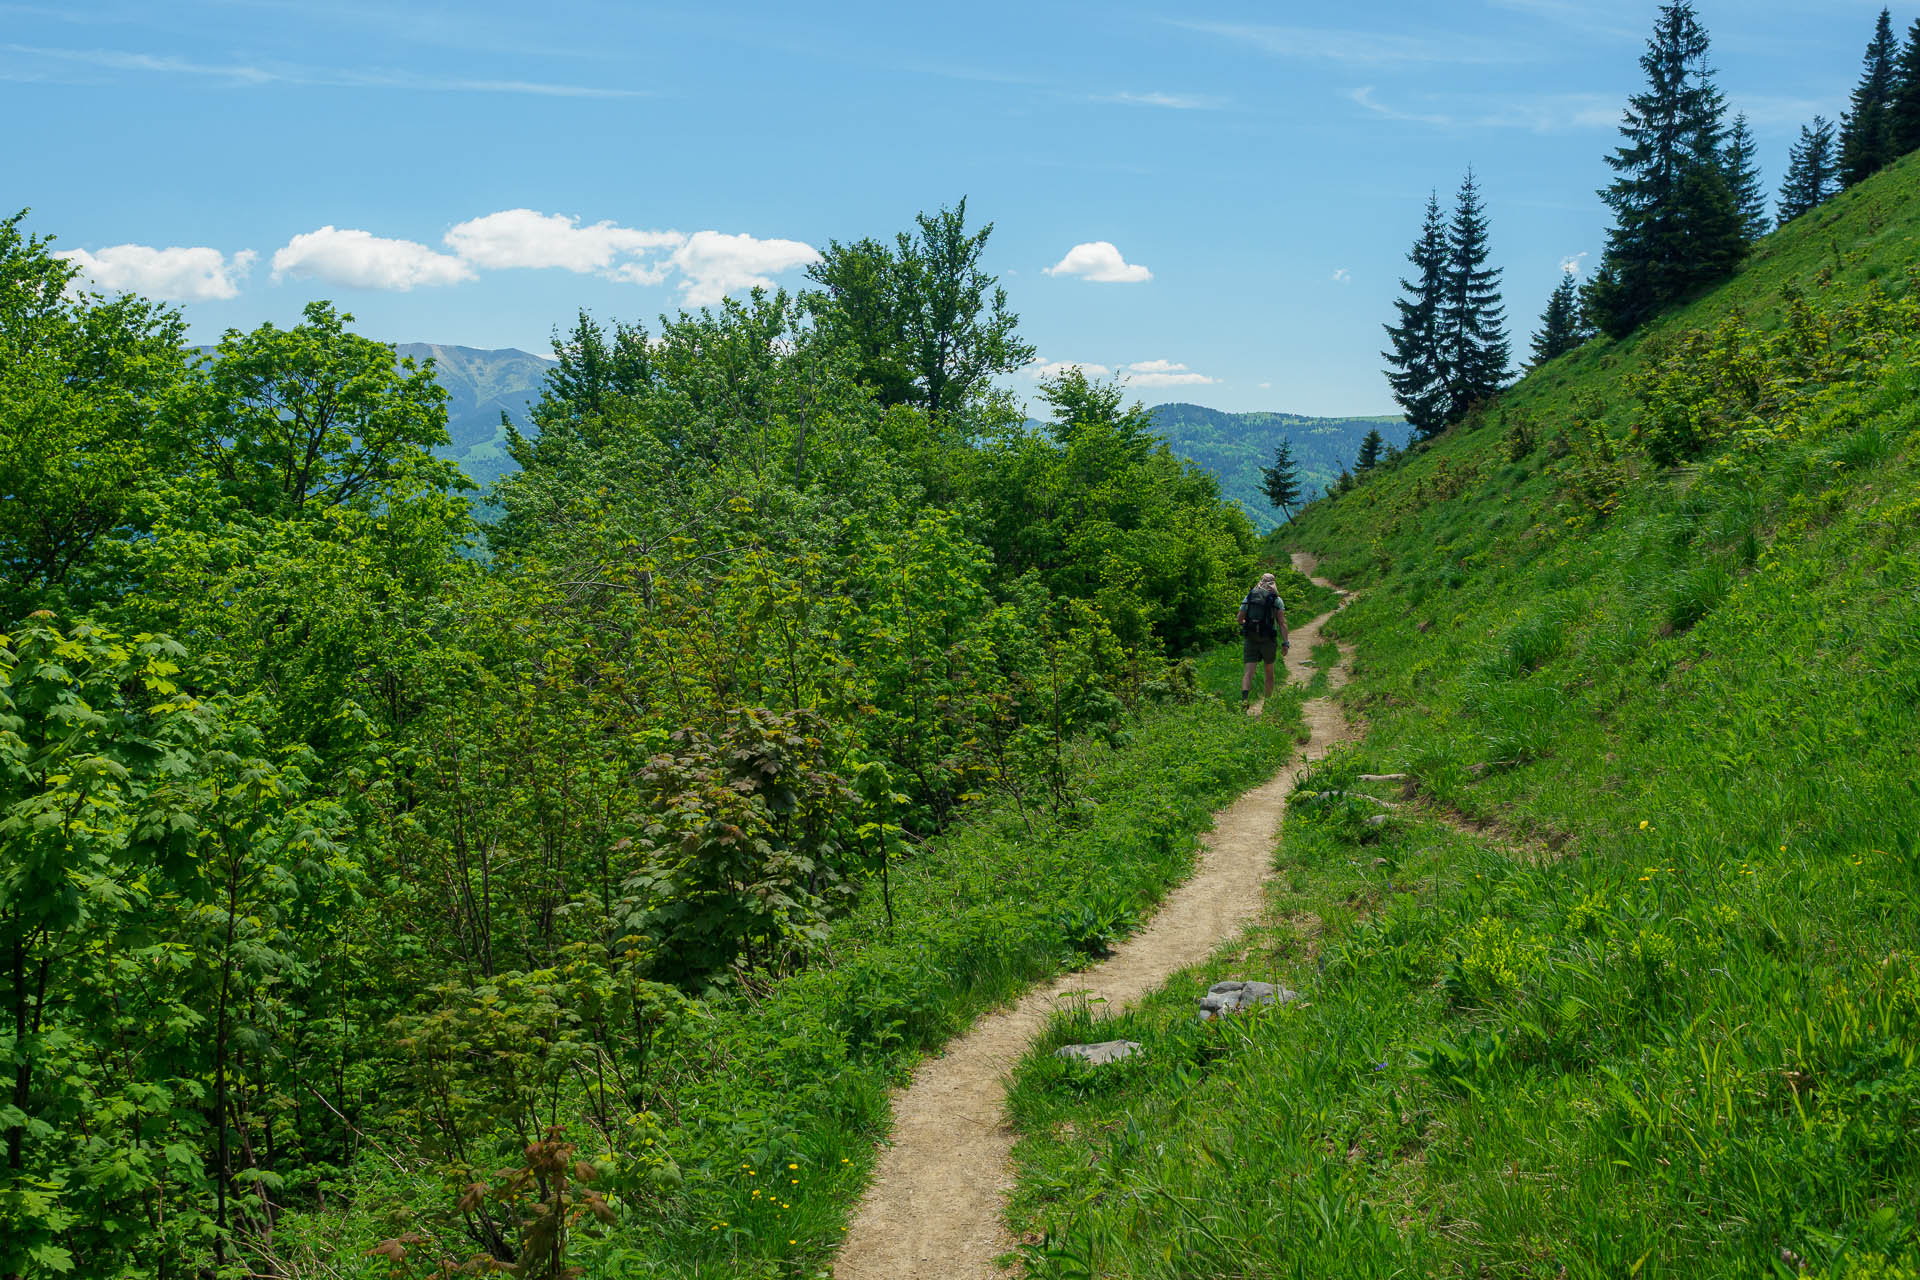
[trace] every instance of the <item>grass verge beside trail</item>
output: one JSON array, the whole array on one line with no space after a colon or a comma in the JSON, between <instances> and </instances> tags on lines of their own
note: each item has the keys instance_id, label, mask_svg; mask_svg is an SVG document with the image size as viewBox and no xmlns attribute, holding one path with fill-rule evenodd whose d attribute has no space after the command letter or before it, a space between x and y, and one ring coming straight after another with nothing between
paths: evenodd
<instances>
[{"instance_id":1,"label":"grass verge beside trail","mask_svg":"<svg viewBox=\"0 0 1920 1280\"><path fill-rule=\"evenodd\" d=\"M1210 971L1101 1035L1133 1034L1150 1052L1111 1076L1076 1075L1034 1057L1021 1070L1023 1221L1054 1235L1032 1265L1036 1277L1500 1275L1550 1277L1920 1277L1920 805L1920 273L1901 278L1920 245L1920 155L1770 236L1740 278L1628 341L1595 343L1532 374L1481 418L1302 513L1284 532L1361 595L1328 629L1359 649L1353 682L1341 696L1370 726L1365 744L1317 769L1310 791L1341 791L1361 772L1411 772L1423 804L1383 830L1365 824L1381 807L1359 799L1290 805L1274 917L1300 926L1256 958L1309 1003L1217 1030L1191 1027L1183 1001ZM1421 816L1449 814L1501 839L1468 839Z\"/></svg>"},{"instance_id":2,"label":"grass verge beside trail","mask_svg":"<svg viewBox=\"0 0 1920 1280\"><path fill-rule=\"evenodd\" d=\"M582 1223L572 1247L590 1275L698 1277L824 1276L887 1128L887 1096L924 1054L966 1028L977 1015L1053 975L1090 962L1105 944L1131 931L1168 889L1191 874L1198 838L1216 809L1272 775L1296 751L1302 693L1278 690L1261 717L1247 717L1239 707L1239 645L1212 650L1197 661L1198 699L1143 708L1116 743L1082 742L1075 749L1084 800L1078 817L1035 817L1030 831L1014 809L986 807L892 870L894 922L890 929L877 887L830 934L827 961L776 984L760 996L710 1004L660 1034L655 1047L656 1143L678 1172L663 1182L652 1235ZM286 1241L283 1254L327 1257L338 1275L385 1275L385 1262L341 1255L340 1241L373 1241L408 1230L412 1223L353 1212L290 1223L290 1229L315 1232L312 1242ZM1283 576L1283 591L1311 606L1318 590ZM441 1255L463 1256L456 1241L445 1241Z\"/></svg>"}]
</instances>

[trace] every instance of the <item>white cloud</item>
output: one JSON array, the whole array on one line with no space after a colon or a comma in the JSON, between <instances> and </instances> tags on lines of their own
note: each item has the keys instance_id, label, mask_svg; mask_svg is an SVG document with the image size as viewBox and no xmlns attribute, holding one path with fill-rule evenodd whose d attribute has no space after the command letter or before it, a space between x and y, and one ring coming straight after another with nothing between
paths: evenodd
<instances>
[{"instance_id":1,"label":"white cloud","mask_svg":"<svg viewBox=\"0 0 1920 1280\"><path fill-rule=\"evenodd\" d=\"M400 71L368 71L346 68L326 68L277 63L201 63L173 56L105 49L79 49L0 44L0 52L60 63L136 72L199 77L238 87L285 85L309 87L392 89L407 91L505 94L589 98L625 98L648 96L651 91L513 80L426 76Z\"/></svg>"},{"instance_id":2,"label":"white cloud","mask_svg":"<svg viewBox=\"0 0 1920 1280\"><path fill-rule=\"evenodd\" d=\"M444 243L465 261L482 268L562 268L579 273L611 271L619 259L680 248L688 238L678 231L652 231L619 226L609 220L582 227L577 218L519 208L497 212L457 224L444 236Z\"/></svg>"},{"instance_id":3,"label":"white cloud","mask_svg":"<svg viewBox=\"0 0 1920 1280\"><path fill-rule=\"evenodd\" d=\"M1563 259L1560 264L1563 273L1577 275L1581 274L1584 259L1590 255L1584 251Z\"/></svg>"},{"instance_id":4,"label":"white cloud","mask_svg":"<svg viewBox=\"0 0 1920 1280\"><path fill-rule=\"evenodd\" d=\"M1135 283L1148 281L1153 278L1150 270L1143 265L1127 263L1115 245L1106 241L1078 243L1055 265L1045 269L1045 274L1077 276L1099 283Z\"/></svg>"},{"instance_id":5,"label":"white cloud","mask_svg":"<svg viewBox=\"0 0 1920 1280\"><path fill-rule=\"evenodd\" d=\"M687 277L681 282L682 300L687 306L702 307L717 303L734 291L752 287L773 288L770 276L819 261L820 255L811 245L788 239L758 239L748 234L730 234L709 230L695 232L671 256L671 264Z\"/></svg>"},{"instance_id":6,"label":"white cloud","mask_svg":"<svg viewBox=\"0 0 1920 1280\"><path fill-rule=\"evenodd\" d=\"M1568 93L1509 97L1481 95L1447 95L1445 110L1420 110L1383 103L1369 84L1348 91L1347 99L1368 111L1389 120L1448 129L1476 128L1519 129L1541 134L1608 128L1619 121L1619 105L1603 94ZM1426 95L1428 102L1440 102L1439 95Z\"/></svg>"},{"instance_id":7,"label":"white cloud","mask_svg":"<svg viewBox=\"0 0 1920 1280\"><path fill-rule=\"evenodd\" d=\"M312 232L296 235L272 257L274 280L286 277L314 278L337 286L407 291L417 286L447 285L474 278L474 270L460 258L440 253L418 242L378 237L359 229L341 229L328 225Z\"/></svg>"},{"instance_id":8,"label":"white cloud","mask_svg":"<svg viewBox=\"0 0 1920 1280\"><path fill-rule=\"evenodd\" d=\"M773 288L773 276L819 261L821 255L808 243L705 230L689 235L678 231L629 228L607 221L582 226L576 217L516 207L455 224L443 237L450 254L413 241L377 237L366 231L328 227L295 237L273 256L274 277L310 277L343 286L402 290L474 279L480 269L561 269L634 284L657 286L677 277L683 305L696 308L714 305L735 291L756 287Z\"/></svg>"},{"instance_id":9,"label":"white cloud","mask_svg":"<svg viewBox=\"0 0 1920 1280\"><path fill-rule=\"evenodd\" d=\"M1026 374L1036 380L1052 378L1077 370L1090 379L1109 377L1114 371L1111 367L1096 363L1069 361L1049 361L1042 358L1037 358L1024 367Z\"/></svg>"},{"instance_id":10,"label":"white cloud","mask_svg":"<svg viewBox=\"0 0 1920 1280\"><path fill-rule=\"evenodd\" d=\"M1343 267L1334 269L1331 279L1335 282L1340 283L1349 283L1351 280L1351 274L1348 268Z\"/></svg>"},{"instance_id":11,"label":"white cloud","mask_svg":"<svg viewBox=\"0 0 1920 1280\"><path fill-rule=\"evenodd\" d=\"M1277 56L1369 66L1429 64L1470 65L1519 62L1535 55L1529 50L1482 39L1448 36L1388 34L1373 30L1317 28L1296 26L1202 21L1174 21L1172 25L1220 36Z\"/></svg>"},{"instance_id":12,"label":"white cloud","mask_svg":"<svg viewBox=\"0 0 1920 1280\"><path fill-rule=\"evenodd\" d=\"M1213 384L1216 379L1191 370L1187 365L1162 359L1131 362L1115 368L1103 364L1080 361L1052 360L1040 356L1025 366L1024 373L1036 380L1055 377L1076 369L1090 379L1104 378L1117 375L1132 385L1144 387L1169 387Z\"/></svg>"},{"instance_id":13,"label":"white cloud","mask_svg":"<svg viewBox=\"0 0 1920 1280\"><path fill-rule=\"evenodd\" d=\"M1146 106L1177 110L1218 110L1225 106L1227 100L1214 95L1188 94L1180 93L1124 91L1093 98L1097 102L1125 105Z\"/></svg>"},{"instance_id":14,"label":"white cloud","mask_svg":"<svg viewBox=\"0 0 1920 1280\"><path fill-rule=\"evenodd\" d=\"M1186 364L1157 359L1128 364L1123 371L1130 384L1148 387L1164 387L1213 384L1216 379L1190 370Z\"/></svg>"},{"instance_id":15,"label":"white cloud","mask_svg":"<svg viewBox=\"0 0 1920 1280\"><path fill-rule=\"evenodd\" d=\"M175 247L157 248L133 243L102 248L96 253L81 249L58 252L55 256L74 262L94 287L108 291L137 293L164 300L186 302L228 299L237 296L239 282L244 279L258 255L249 249L237 252L230 259L210 247Z\"/></svg>"}]
</instances>

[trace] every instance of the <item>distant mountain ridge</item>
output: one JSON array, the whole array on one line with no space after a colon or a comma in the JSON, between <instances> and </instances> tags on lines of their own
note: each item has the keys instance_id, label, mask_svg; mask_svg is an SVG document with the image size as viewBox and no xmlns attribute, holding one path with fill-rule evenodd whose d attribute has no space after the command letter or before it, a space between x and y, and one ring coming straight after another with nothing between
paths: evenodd
<instances>
[{"instance_id":1,"label":"distant mountain ridge","mask_svg":"<svg viewBox=\"0 0 1920 1280\"><path fill-rule=\"evenodd\" d=\"M475 484L485 488L517 468L506 451L506 435L502 415L523 431L530 430L529 406L539 400L545 375L556 364L553 360L513 348L488 350L431 343L396 343L396 354L422 363L432 358L436 379L448 394L447 414L450 443L436 452L456 462Z\"/></svg>"},{"instance_id":2,"label":"distant mountain ridge","mask_svg":"<svg viewBox=\"0 0 1920 1280\"><path fill-rule=\"evenodd\" d=\"M1261 468L1270 464L1281 439L1290 440L1303 487L1303 500L1326 490L1358 454L1361 441L1370 430L1378 429L1389 443L1404 449L1412 432L1402 417L1314 417L1273 412L1231 413L1185 402L1157 405L1149 411L1155 427L1174 452L1217 476L1223 496L1238 503L1263 533L1279 522L1261 487Z\"/></svg>"}]
</instances>

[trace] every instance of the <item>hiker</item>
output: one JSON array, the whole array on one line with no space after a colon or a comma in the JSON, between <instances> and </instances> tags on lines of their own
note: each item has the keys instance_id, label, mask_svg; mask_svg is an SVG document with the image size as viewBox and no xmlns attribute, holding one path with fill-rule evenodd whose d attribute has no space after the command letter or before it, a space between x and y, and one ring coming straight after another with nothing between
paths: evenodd
<instances>
[{"instance_id":1,"label":"hiker","mask_svg":"<svg viewBox=\"0 0 1920 1280\"><path fill-rule=\"evenodd\" d=\"M1242 695L1243 705L1248 701L1256 667L1265 663L1265 697L1271 697L1274 680L1274 666L1278 652L1287 650L1289 645L1284 603L1278 593L1275 574L1264 573L1242 603L1237 616L1243 635L1243 659L1244 665Z\"/></svg>"}]
</instances>

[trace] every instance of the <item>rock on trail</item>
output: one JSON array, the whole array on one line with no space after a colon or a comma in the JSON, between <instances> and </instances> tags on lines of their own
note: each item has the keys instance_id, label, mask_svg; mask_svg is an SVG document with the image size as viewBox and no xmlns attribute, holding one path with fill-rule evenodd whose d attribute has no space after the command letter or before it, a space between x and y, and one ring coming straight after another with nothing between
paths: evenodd
<instances>
[{"instance_id":1,"label":"rock on trail","mask_svg":"<svg viewBox=\"0 0 1920 1280\"><path fill-rule=\"evenodd\" d=\"M1330 698L1308 701L1304 714L1312 735L1302 757L1216 814L1191 878L1169 893L1147 924L1097 967L1062 977L979 1019L940 1056L928 1059L892 1100L893 1132L844 1242L833 1274L841 1280L1000 1280L993 1259L1015 1247L1002 1225L1002 1209L1013 1182L1011 1158L1014 1134L1004 1114L1004 1081L1055 1009L1083 1001L1104 1001L1110 1010L1132 1004L1182 969L1201 963L1258 917L1288 794L1301 768L1350 735L1344 717ZM1298 628L1286 665L1289 678L1304 683L1313 675L1310 658L1325 617ZM1345 651L1329 677L1329 689L1345 684L1351 656ZM1296 552L1294 566L1311 576L1318 564Z\"/></svg>"}]
</instances>

